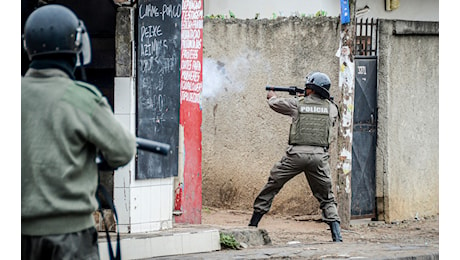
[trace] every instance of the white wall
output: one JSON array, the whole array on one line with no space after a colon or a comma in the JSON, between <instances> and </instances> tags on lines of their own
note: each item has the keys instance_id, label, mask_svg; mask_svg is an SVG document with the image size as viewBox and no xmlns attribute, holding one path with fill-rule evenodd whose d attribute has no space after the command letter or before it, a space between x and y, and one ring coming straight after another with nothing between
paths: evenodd
<instances>
[{"instance_id":1,"label":"white wall","mask_svg":"<svg viewBox=\"0 0 460 260\"><path fill-rule=\"evenodd\" d=\"M375 1L377 0L357 0L356 7L355 6L356 11L360 10L366 6L370 7L369 11L362 16L364 18L380 18L392 20L401 20L424 21L439 21L439 0L400 0L400 6L395 10L389 11L385 11L385 1L383 0Z\"/></svg>"},{"instance_id":2,"label":"white wall","mask_svg":"<svg viewBox=\"0 0 460 260\"><path fill-rule=\"evenodd\" d=\"M172 228L173 220L172 207L173 209L173 185L174 177L166 178L159 178L144 180L135 180L135 160L133 159L129 164L116 170L114 176L114 203L117 210L118 220L118 231L121 233L137 233L157 231ZM115 100L114 113L117 119L127 128L133 133L135 133L135 86L133 78L129 77L116 77L114 83L114 96Z\"/></svg>"},{"instance_id":3,"label":"white wall","mask_svg":"<svg viewBox=\"0 0 460 260\"><path fill-rule=\"evenodd\" d=\"M272 18L274 13L278 16L289 16L293 15L297 12L298 14L313 15L320 10L326 11L328 16L338 17L340 13L340 0L287 0L283 1L277 0L204 0L204 15L225 15L229 18L229 11L233 12L236 18L243 19L252 19L259 13L259 18ZM385 11L385 0L356 0L356 11L366 6L370 7L369 11L362 17L377 18L422 21L439 21L439 0L400 0L400 7L392 11Z\"/></svg>"},{"instance_id":4,"label":"white wall","mask_svg":"<svg viewBox=\"0 0 460 260\"><path fill-rule=\"evenodd\" d=\"M337 0L318 0L314 1L302 0L286 0L282 1L278 0L204 0L204 15L219 14L229 16L229 11L231 11L235 14L236 18L243 19L252 19L256 16L256 12L260 14L259 18L272 18L274 13L278 16L290 16L297 12L300 14L313 15L320 10L326 11L328 16L338 16L340 12L340 2Z\"/></svg>"}]
</instances>

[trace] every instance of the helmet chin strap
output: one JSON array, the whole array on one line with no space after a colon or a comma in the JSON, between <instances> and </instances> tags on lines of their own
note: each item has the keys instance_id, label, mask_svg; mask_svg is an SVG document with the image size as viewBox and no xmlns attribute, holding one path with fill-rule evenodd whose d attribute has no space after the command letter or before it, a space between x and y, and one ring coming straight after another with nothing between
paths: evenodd
<instances>
[{"instance_id":1,"label":"helmet chin strap","mask_svg":"<svg viewBox=\"0 0 460 260\"><path fill-rule=\"evenodd\" d=\"M83 56L83 52L81 52L77 55L79 55L78 58L80 60L80 64L79 69L80 67L81 80L85 82L87 81L86 73L85 70L83 61L84 57Z\"/></svg>"}]
</instances>

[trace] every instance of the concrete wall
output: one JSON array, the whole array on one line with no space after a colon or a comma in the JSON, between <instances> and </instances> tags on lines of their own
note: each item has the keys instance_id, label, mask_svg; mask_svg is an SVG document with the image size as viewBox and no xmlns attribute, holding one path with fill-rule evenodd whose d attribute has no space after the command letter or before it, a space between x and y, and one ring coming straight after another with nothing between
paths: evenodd
<instances>
[{"instance_id":1,"label":"concrete wall","mask_svg":"<svg viewBox=\"0 0 460 260\"><path fill-rule=\"evenodd\" d=\"M377 195L380 206L385 212L380 214L379 218L389 221L413 218L417 216L435 215L439 213L439 62L439 46L438 23L427 23L399 21L380 20L380 36L378 79L378 111L377 186Z\"/></svg>"},{"instance_id":2,"label":"concrete wall","mask_svg":"<svg viewBox=\"0 0 460 260\"><path fill-rule=\"evenodd\" d=\"M271 166L283 156L287 146L290 118L274 112L267 106L265 85L303 86L306 74L315 69L329 74L332 81L331 94L339 98L338 81L339 61L335 55L339 44L338 18L327 18L303 19L292 17L273 20L205 19L204 25L203 80L202 107L203 111L202 138L203 207L212 206L251 210L253 201L267 180ZM318 214L318 203L312 195L304 175L300 175L289 181L275 199L271 213L307 214ZM331 148L331 154L336 154L336 143Z\"/></svg>"},{"instance_id":3,"label":"concrete wall","mask_svg":"<svg viewBox=\"0 0 460 260\"><path fill-rule=\"evenodd\" d=\"M339 44L339 22L337 18L288 18L250 20L228 19L204 19L203 83L202 104L203 113L202 138L203 207L210 206L247 210L252 210L252 203L267 179L272 165L281 158L287 145L290 118L273 112L266 103L265 85L303 85L305 75L312 70L320 70L330 75L332 82L331 92L337 103L341 102L338 84L339 66L336 54ZM438 151L438 59L439 47L436 23L420 23L397 21L384 21L380 27L378 91L377 195L379 218L389 221L439 214ZM270 213L294 215L319 214L318 204L312 195L304 176L299 175L285 185L275 199ZM337 142L330 148L332 176L337 180Z\"/></svg>"}]
</instances>

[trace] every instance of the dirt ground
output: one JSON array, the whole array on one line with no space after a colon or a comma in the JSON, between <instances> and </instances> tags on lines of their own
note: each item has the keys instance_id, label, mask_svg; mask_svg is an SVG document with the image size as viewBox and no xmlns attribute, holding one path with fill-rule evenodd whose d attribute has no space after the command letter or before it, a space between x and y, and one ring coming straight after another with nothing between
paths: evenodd
<instances>
[{"instance_id":1,"label":"dirt ground","mask_svg":"<svg viewBox=\"0 0 460 260\"><path fill-rule=\"evenodd\" d=\"M433 216L418 219L401 221L389 224L382 222L373 222L369 220L353 220L349 229L342 229L342 236L345 242L360 242L410 244L434 244L439 245L439 216ZM272 215L269 213L262 218L258 227L266 229L272 241L272 245L282 245L289 242L293 243L298 242L302 243L323 242L327 242L331 241L331 235L328 225L320 221L320 216L290 216ZM252 212L248 211L233 210L203 207L202 214L202 224L207 225L218 226L223 228L240 227L244 227L248 225Z\"/></svg>"}]
</instances>

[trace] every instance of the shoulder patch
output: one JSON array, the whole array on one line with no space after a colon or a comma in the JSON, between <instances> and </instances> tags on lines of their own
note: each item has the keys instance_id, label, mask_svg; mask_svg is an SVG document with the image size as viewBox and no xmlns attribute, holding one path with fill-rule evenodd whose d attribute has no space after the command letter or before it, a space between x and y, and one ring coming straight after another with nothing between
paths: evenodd
<instances>
[{"instance_id":1,"label":"shoulder patch","mask_svg":"<svg viewBox=\"0 0 460 260\"><path fill-rule=\"evenodd\" d=\"M88 83L80 81L75 81L76 85L85 89L86 89L92 93L96 96L100 98L102 97L102 93L94 86Z\"/></svg>"}]
</instances>

